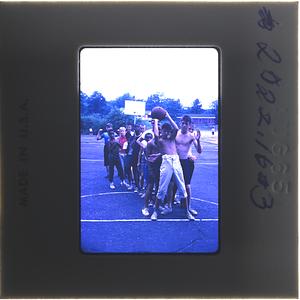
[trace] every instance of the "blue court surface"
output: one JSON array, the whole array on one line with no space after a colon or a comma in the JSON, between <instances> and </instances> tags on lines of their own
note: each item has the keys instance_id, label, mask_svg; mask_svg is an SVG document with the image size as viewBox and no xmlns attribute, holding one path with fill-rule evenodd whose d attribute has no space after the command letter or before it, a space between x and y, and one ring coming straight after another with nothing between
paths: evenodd
<instances>
[{"instance_id":1,"label":"blue court surface","mask_svg":"<svg viewBox=\"0 0 300 300\"><path fill-rule=\"evenodd\" d=\"M103 141L96 141L96 136L81 136L81 250L86 253L213 253L218 251L219 237L218 169L218 151L217 136L212 136L208 133L202 134L201 143L203 147L203 152L196 161L194 174L191 182L192 194L192 207L198 211L195 222L186 219L184 209L177 205L173 206L173 213L159 216L157 221L151 221L150 217L144 217L141 212L145 201L136 193L120 186L120 181L115 170L114 182L116 186L115 190L110 190L108 179L105 178L106 171L103 165ZM153 207L149 211L152 213Z\"/></svg>"}]
</instances>

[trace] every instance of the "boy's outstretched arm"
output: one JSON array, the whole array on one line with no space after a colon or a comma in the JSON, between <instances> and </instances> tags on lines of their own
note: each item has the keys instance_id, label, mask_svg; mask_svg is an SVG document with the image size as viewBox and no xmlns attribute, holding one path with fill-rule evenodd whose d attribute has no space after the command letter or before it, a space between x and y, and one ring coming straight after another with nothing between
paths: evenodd
<instances>
[{"instance_id":1,"label":"boy's outstretched arm","mask_svg":"<svg viewBox=\"0 0 300 300\"><path fill-rule=\"evenodd\" d=\"M102 136L103 133L103 130L101 129L99 129L97 136L97 140L101 140L103 138L103 134Z\"/></svg>"},{"instance_id":2,"label":"boy's outstretched arm","mask_svg":"<svg viewBox=\"0 0 300 300\"><path fill-rule=\"evenodd\" d=\"M153 119L154 123L153 125L153 129L155 137L159 137L158 123L158 119Z\"/></svg>"},{"instance_id":3,"label":"boy's outstretched arm","mask_svg":"<svg viewBox=\"0 0 300 300\"><path fill-rule=\"evenodd\" d=\"M165 117L170 121L171 125L174 129L179 130L178 126L177 125L171 117L168 112L166 112L166 116Z\"/></svg>"}]
</instances>

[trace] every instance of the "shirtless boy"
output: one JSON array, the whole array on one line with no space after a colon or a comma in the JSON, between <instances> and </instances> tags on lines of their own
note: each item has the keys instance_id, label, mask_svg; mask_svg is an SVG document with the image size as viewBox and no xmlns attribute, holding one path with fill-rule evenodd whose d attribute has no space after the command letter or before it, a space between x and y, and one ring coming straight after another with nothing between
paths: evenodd
<instances>
[{"instance_id":1,"label":"shirtless boy","mask_svg":"<svg viewBox=\"0 0 300 300\"><path fill-rule=\"evenodd\" d=\"M194 163L195 157L192 156L191 148L193 143L197 152L200 153L202 152L200 141L201 135L200 131L198 129L196 136L188 130L191 126L191 118L186 115L181 118L181 129L177 133L176 140L176 144L177 152L179 156L181 165L183 170L184 177L187 194L187 198L186 205L187 203L187 208L192 215L197 215L197 211L193 210L191 207L191 188L190 184L194 169Z\"/></svg>"},{"instance_id":2,"label":"shirtless boy","mask_svg":"<svg viewBox=\"0 0 300 300\"><path fill-rule=\"evenodd\" d=\"M155 120L154 127L154 132L155 136L158 141L158 145L160 152L162 155L162 161L160 169L160 175L159 188L157 194L154 211L151 217L153 221L157 220L159 204L165 197L167 193L169 184L173 174L181 198L187 199L187 192L186 192L182 168L179 159L177 152L175 141L176 136L178 131L178 127L167 111L166 116L170 123L163 124L161 130L161 135L159 135L158 126L158 120ZM187 208L186 215L189 220L194 220L193 216ZM187 206L188 209L188 203Z\"/></svg>"}]
</instances>

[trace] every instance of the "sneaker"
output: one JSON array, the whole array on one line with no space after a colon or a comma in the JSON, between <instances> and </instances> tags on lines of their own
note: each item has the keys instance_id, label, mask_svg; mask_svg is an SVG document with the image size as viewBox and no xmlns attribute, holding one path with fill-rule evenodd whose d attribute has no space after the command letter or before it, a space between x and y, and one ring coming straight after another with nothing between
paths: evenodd
<instances>
[{"instance_id":1,"label":"sneaker","mask_svg":"<svg viewBox=\"0 0 300 300\"><path fill-rule=\"evenodd\" d=\"M139 192L140 197L141 196L146 192L145 189L142 188Z\"/></svg>"},{"instance_id":2,"label":"sneaker","mask_svg":"<svg viewBox=\"0 0 300 300\"><path fill-rule=\"evenodd\" d=\"M156 221L157 219L157 213L158 212L154 211L151 217L152 222L153 221Z\"/></svg>"},{"instance_id":3,"label":"sneaker","mask_svg":"<svg viewBox=\"0 0 300 300\"><path fill-rule=\"evenodd\" d=\"M198 213L196 210L190 208L189 211L191 214L195 216L199 214Z\"/></svg>"},{"instance_id":4,"label":"sneaker","mask_svg":"<svg viewBox=\"0 0 300 300\"><path fill-rule=\"evenodd\" d=\"M126 188L131 191L132 189L133 191L133 186L131 185L130 185Z\"/></svg>"},{"instance_id":5,"label":"sneaker","mask_svg":"<svg viewBox=\"0 0 300 300\"><path fill-rule=\"evenodd\" d=\"M187 218L191 221L194 221L195 219L193 215L188 211L186 213Z\"/></svg>"},{"instance_id":6,"label":"sneaker","mask_svg":"<svg viewBox=\"0 0 300 300\"><path fill-rule=\"evenodd\" d=\"M155 205L154 201L150 201L149 203L149 207L154 207L154 203Z\"/></svg>"},{"instance_id":7,"label":"sneaker","mask_svg":"<svg viewBox=\"0 0 300 300\"><path fill-rule=\"evenodd\" d=\"M176 194L173 202L174 202L175 205L177 205L181 204L181 200L179 196L179 195Z\"/></svg>"},{"instance_id":8,"label":"sneaker","mask_svg":"<svg viewBox=\"0 0 300 300\"><path fill-rule=\"evenodd\" d=\"M137 186L134 190L135 193L138 193L138 189Z\"/></svg>"},{"instance_id":9,"label":"sneaker","mask_svg":"<svg viewBox=\"0 0 300 300\"><path fill-rule=\"evenodd\" d=\"M172 208L167 206L168 207L166 207L162 210L161 214L164 215L168 214L172 212Z\"/></svg>"},{"instance_id":10,"label":"sneaker","mask_svg":"<svg viewBox=\"0 0 300 300\"><path fill-rule=\"evenodd\" d=\"M142 214L145 216L149 216L150 215L149 210L148 208L144 208L143 210L142 208Z\"/></svg>"},{"instance_id":11,"label":"sneaker","mask_svg":"<svg viewBox=\"0 0 300 300\"><path fill-rule=\"evenodd\" d=\"M143 193L142 195L141 193L141 198L144 198L146 194L147 193Z\"/></svg>"},{"instance_id":12,"label":"sneaker","mask_svg":"<svg viewBox=\"0 0 300 300\"><path fill-rule=\"evenodd\" d=\"M121 181L121 186L129 187L127 186L129 186L125 181Z\"/></svg>"},{"instance_id":13,"label":"sneaker","mask_svg":"<svg viewBox=\"0 0 300 300\"><path fill-rule=\"evenodd\" d=\"M113 182L111 184L110 182L110 187L111 189L115 189L116 188Z\"/></svg>"},{"instance_id":14,"label":"sneaker","mask_svg":"<svg viewBox=\"0 0 300 300\"><path fill-rule=\"evenodd\" d=\"M177 205L181 204L180 200L175 198L173 202L175 204L173 205Z\"/></svg>"},{"instance_id":15,"label":"sneaker","mask_svg":"<svg viewBox=\"0 0 300 300\"><path fill-rule=\"evenodd\" d=\"M158 209L160 211L162 211L166 208L163 206L159 206Z\"/></svg>"}]
</instances>

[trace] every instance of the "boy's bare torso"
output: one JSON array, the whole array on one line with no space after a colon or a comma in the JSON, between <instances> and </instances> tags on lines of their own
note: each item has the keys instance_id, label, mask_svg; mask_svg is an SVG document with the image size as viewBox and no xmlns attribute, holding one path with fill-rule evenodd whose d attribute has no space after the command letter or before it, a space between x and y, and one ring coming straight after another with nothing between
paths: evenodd
<instances>
[{"instance_id":1,"label":"boy's bare torso","mask_svg":"<svg viewBox=\"0 0 300 300\"><path fill-rule=\"evenodd\" d=\"M194 136L192 133L188 132L185 134L182 133L181 130L179 130L176 137L176 148L180 159L187 159L191 149L192 144L194 140Z\"/></svg>"},{"instance_id":2,"label":"boy's bare torso","mask_svg":"<svg viewBox=\"0 0 300 300\"><path fill-rule=\"evenodd\" d=\"M176 146L175 141L175 139L171 140L167 139L164 139L160 138L159 141L159 148L162 155L166 155L165 154L169 155L173 155L177 154Z\"/></svg>"}]
</instances>

